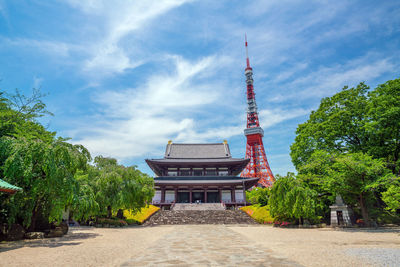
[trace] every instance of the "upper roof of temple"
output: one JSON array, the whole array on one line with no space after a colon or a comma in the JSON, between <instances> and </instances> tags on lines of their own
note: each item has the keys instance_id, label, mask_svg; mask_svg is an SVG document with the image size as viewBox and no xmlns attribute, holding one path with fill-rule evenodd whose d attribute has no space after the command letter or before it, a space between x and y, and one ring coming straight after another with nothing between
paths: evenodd
<instances>
[{"instance_id":1,"label":"upper roof of temple","mask_svg":"<svg viewBox=\"0 0 400 267\"><path fill-rule=\"evenodd\" d=\"M221 143L196 144L177 144L169 142L166 148L165 157L167 159L227 159L231 157L229 146L227 142Z\"/></svg>"},{"instance_id":2,"label":"upper roof of temple","mask_svg":"<svg viewBox=\"0 0 400 267\"><path fill-rule=\"evenodd\" d=\"M248 163L250 159L236 158L232 158L229 147L226 141L222 143L190 144L176 144L169 141L166 148L164 158L154 159L146 159L146 162L158 177L164 175L168 168L188 168L192 167L194 168L198 167L207 168L209 167L214 168L229 168L231 175L238 175Z\"/></svg>"}]
</instances>

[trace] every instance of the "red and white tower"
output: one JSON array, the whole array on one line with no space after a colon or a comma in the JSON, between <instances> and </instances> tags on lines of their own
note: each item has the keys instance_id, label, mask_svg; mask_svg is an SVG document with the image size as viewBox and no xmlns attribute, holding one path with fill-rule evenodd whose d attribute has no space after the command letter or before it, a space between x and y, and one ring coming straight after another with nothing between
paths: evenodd
<instances>
[{"instance_id":1,"label":"red and white tower","mask_svg":"<svg viewBox=\"0 0 400 267\"><path fill-rule=\"evenodd\" d=\"M247 126L244 132L247 139L246 152L246 159L250 158L250 161L242 173L240 177L259 178L258 182L260 186L271 187L275 179L269 166L266 155L262 139L264 132L260 126L253 84L253 72L249 62L248 51L247 37L245 37L246 57L247 66L245 72L247 87L247 102L248 106L247 113Z\"/></svg>"}]
</instances>

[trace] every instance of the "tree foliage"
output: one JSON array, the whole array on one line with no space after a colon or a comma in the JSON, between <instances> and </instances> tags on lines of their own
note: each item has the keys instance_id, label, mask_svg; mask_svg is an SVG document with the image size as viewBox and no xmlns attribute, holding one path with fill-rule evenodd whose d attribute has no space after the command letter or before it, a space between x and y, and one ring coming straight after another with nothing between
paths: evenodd
<instances>
[{"instance_id":1,"label":"tree foliage","mask_svg":"<svg viewBox=\"0 0 400 267\"><path fill-rule=\"evenodd\" d=\"M390 211L399 210L397 205L400 201L395 187L389 184L400 175L399 161L400 149L400 79L395 79L380 85L372 91L363 82L354 88L344 87L342 91L330 97L322 99L319 108L311 113L308 121L298 126L295 141L291 146L291 156L294 164L299 173L298 179L312 189L318 192L325 215L328 211L328 205L332 203L335 194L340 193L346 202L362 215L367 222L370 218L370 210L374 213L372 217L377 218L376 214L384 212L385 204Z\"/></svg>"},{"instance_id":2,"label":"tree foliage","mask_svg":"<svg viewBox=\"0 0 400 267\"><path fill-rule=\"evenodd\" d=\"M118 165L115 159L96 157L93 165L90 164L91 158L89 151L84 146L69 144L68 139L56 138L56 133L48 131L44 126L39 123L38 118L50 114L41 99L43 95L35 89L31 97L25 97L17 91L15 95L7 97L4 92L0 92L0 177L6 181L22 188L24 190L11 196L7 194L0 193L0 220L9 224L17 222L34 231L37 227L36 223L45 221L49 222L60 221L65 208L71 208L79 218L86 218L122 208L136 210L144 206L152 197L154 193L152 179L135 168Z\"/></svg>"},{"instance_id":3,"label":"tree foliage","mask_svg":"<svg viewBox=\"0 0 400 267\"><path fill-rule=\"evenodd\" d=\"M288 173L288 175L280 178L274 183L270 193L269 206L271 215L279 220L289 220L293 221L298 220L300 225L304 219L306 219L312 222L318 222L317 209L316 192L305 186L297 179L293 173Z\"/></svg>"},{"instance_id":4,"label":"tree foliage","mask_svg":"<svg viewBox=\"0 0 400 267\"><path fill-rule=\"evenodd\" d=\"M71 200L76 189L77 184L74 178L75 173L79 169L84 169L91 156L86 149L79 145L73 145L58 139L51 143L46 143L40 140L31 141L2 138L0 142L9 144L1 146L8 148L9 154L3 166L5 180L22 188L23 192L16 195L8 206L8 219L9 223L16 221L18 218L22 220L25 227L31 226L31 230L35 229L35 223L38 216L44 214L48 217L50 221L60 221L62 213L65 207Z\"/></svg>"},{"instance_id":5,"label":"tree foliage","mask_svg":"<svg viewBox=\"0 0 400 267\"><path fill-rule=\"evenodd\" d=\"M126 167L118 164L116 159L99 156L94 159L94 166L89 166L86 174L78 173L77 178L80 188L80 192L74 203L73 208L74 213L80 218L89 218L90 216L103 215L111 216L111 212L120 209L138 210L146 205L152 198L154 194L153 181L150 177L137 170L134 166Z\"/></svg>"},{"instance_id":6,"label":"tree foliage","mask_svg":"<svg viewBox=\"0 0 400 267\"><path fill-rule=\"evenodd\" d=\"M246 191L246 199L252 204L258 204L262 206L266 206L268 203L269 196L270 190L269 188L263 188L257 187L250 191Z\"/></svg>"}]
</instances>

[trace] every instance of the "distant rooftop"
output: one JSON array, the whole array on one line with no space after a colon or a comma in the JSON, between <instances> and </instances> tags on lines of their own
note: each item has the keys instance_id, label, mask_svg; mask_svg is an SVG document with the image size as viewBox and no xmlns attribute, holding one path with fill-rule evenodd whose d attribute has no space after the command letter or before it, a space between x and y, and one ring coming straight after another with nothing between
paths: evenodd
<instances>
[{"instance_id":1,"label":"distant rooftop","mask_svg":"<svg viewBox=\"0 0 400 267\"><path fill-rule=\"evenodd\" d=\"M177 144L169 142L166 148L165 157L167 159L226 159L231 158L230 149L229 151L229 146L226 142L222 143L195 144Z\"/></svg>"}]
</instances>

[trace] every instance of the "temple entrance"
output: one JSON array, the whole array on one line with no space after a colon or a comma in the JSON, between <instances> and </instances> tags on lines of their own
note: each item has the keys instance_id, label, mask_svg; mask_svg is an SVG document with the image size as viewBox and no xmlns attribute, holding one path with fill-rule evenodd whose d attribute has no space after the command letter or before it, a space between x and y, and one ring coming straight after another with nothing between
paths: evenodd
<instances>
[{"instance_id":1,"label":"temple entrance","mask_svg":"<svg viewBox=\"0 0 400 267\"><path fill-rule=\"evenodd\" d=\"M188 192L178 192L177 197L177 203L189 203L190 199L190 193Z\"/></svg>"},{"instance_id":2,"label":"temple entrance","mask_svg":"<svg viewBox=\"0 0 400 267\"><path fill-rule=\"evenodd\" d=\"M219 192L207 192L207 202L210 203L219 203L220 201Z\"/></svg>"},{"instance_id":3,"label":"temple entrance","mask_svg":"<svg viewBox=\"0 0 400 267\"><path fill-rule=\"evenodd\" d=\"M343 213L342 211L341 211L337 211L337 219L338 225L342 226L343 224L344 226Z\"/></svg>"},{"instance_id":4,"label":"temple entrance","mask_svg":"<svg viewBox=\"0 0 400 267\"><path fill-rule=\"evenodd\" d=\"M195 203L197 202L204 203L204 192L193 192L192 195L193 193L192 198L192 202Z\"/></svg>"}]
</instances>

